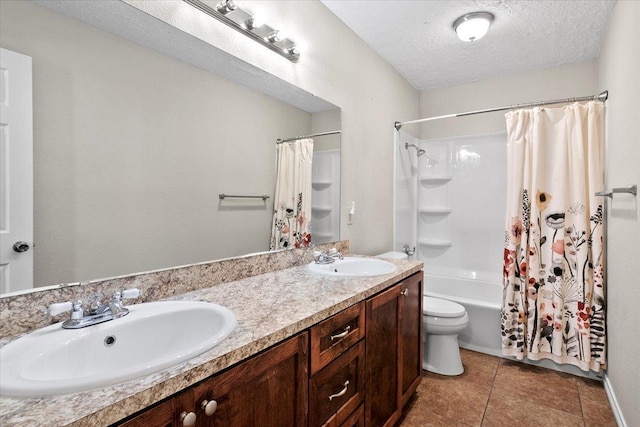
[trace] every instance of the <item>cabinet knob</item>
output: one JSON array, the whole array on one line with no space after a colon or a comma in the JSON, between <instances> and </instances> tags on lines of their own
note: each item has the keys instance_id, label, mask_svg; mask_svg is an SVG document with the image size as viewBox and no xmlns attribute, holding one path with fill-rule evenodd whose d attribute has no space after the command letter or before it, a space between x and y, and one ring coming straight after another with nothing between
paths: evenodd
<instances>
[{"instance_id":1,"label":"cabinet knob","mask_svg":"<svg viewBox=\"0 0 640 427\"><path fill-rule=\"evenodd\" d=\"M408 291L409 291L407 287L406 289L405 289L401 292L401 296L402 295L406 297L408 295Z\"/></svg>"},{"instance_id":2,"label":"cabinet knob","mask_svg":"<svg viewBox=\"0 0 640 427\"><path fill-rule=\"evenodd\" d=\"M344 388L339 392L335 394L333 394L328 397L329 399L329 401L331 401L335 398L345 395L348 389L349 382L347 379L344 384Z\"/></svg>"},{"instance_id":3,"label":"cabinet knob","mask_svg":"<svg viewBox=\"0 0 640 427\"><path fill-rule=\"evenodd\" d=\"M180 415L180 422L181 420L183 426L186 427L191 427L195 426L196 420L196 414L193 412L189 412L183 411Z\"/></svg>"},{"instance_id":4,"label":"cabinet knob","mask_svg":"<svg viewBox=\"0 0 640 427\"><path fill-rule=\"evenodd\" d=\"M201 407L205 412L206 416L211 416L216 412L218 405L216 401L212 399L208 401L204 399L201 403Z\"/></svg>"}]
</instances>

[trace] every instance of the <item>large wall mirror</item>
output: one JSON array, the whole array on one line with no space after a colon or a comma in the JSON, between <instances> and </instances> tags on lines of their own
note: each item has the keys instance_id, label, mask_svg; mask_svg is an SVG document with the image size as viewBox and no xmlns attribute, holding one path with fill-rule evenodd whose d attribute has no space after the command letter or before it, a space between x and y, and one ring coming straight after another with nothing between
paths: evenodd
<instances>
[{"instance_id":1,"label":"large wall mirror","mask_svg":"<svg viewBox=\"0 0 640 427\"><path fill-rule=\"evenodd\" d=\"M144 46L32 2L2 0L0 47L31 56L33 63L34 237L33 287L80 282L241 255L268 250L274 204L276 140L340 129L340 109L324 101L326 107L311 111L299 108ZM314 158L314 210L312 218L313 243L339 240L340 135L316 139ZM260 198L219 198L220 193L235 195L270 195L266 201Z\"/></svg>"}]
</instances>

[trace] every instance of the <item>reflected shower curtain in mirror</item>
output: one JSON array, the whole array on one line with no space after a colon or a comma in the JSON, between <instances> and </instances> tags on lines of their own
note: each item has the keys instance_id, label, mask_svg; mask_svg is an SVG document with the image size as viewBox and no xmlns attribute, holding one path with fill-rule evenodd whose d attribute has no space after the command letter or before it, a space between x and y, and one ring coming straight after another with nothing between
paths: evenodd
<instances>
[{"instance_id":1,"label":"reflected shower curtain in mirror","mask_svg":"<svg viewBox=\"0 0 640 427\"><path fill-rule=\"evenodd\" d=\"M312 171L313 139L302 139L294 141L277 144L277 163L276 186L274 200L274 209L270 247L271 250L293 247L297 248L308 247L311 243L310 221L311 217Z\"/></svg>"},{"instance_id":2,"label":"reflected shower curtain in mirror","mask_svg":"<svg viewBox=\"0 0 640 427\"><path fill-rule=\"evenodd\" d=\"M507 149L507 203L503 279L503 299L501 317L503 354L521 359L525 357L533 360L548 359L577 366L583 370L599 371L606 368L605 326L604 233L603 198L594 194L603 190L604 106L600 101L584 104L576 103L558 108L537 108L513 111L506 114L508 138Z\"/></svg>"}]
</instances>

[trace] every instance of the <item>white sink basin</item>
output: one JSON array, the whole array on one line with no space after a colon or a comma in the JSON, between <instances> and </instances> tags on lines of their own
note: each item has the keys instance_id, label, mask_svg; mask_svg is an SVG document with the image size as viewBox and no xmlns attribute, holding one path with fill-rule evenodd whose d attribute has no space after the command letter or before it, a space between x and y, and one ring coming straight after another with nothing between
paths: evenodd
<instances>
[{"instance_id":1,"label":"white sink basin","mask_svg":"<svg viewBox=\"0 0 640 427\"><path fill-rule=\"evenodd\" d=\"M356 277L384 275L392 273L396 271L396 266L393 264L384 260L368 258L349 257L339 260L329 264L317 264L313 262L309 264L310 271L330 276L343 277Z\"/></svg>"},{"instance_id":2,"label":"white sink basin","mask_svg":"<svg viewBox=\"0 0 640 427\"><path fill-rule=\"evenodd\" d=\"M213 303L185 301L163 301L128 306L130 313L125 317L81 329L62 329L59 323L37 330L6 345L0 349L0 394L7 396L24 397L39 397L77 392L108 386L157 372L205 352L221 342L235 329L237 322L235 315L225 307Z\"/></svg>"}]
</instances>

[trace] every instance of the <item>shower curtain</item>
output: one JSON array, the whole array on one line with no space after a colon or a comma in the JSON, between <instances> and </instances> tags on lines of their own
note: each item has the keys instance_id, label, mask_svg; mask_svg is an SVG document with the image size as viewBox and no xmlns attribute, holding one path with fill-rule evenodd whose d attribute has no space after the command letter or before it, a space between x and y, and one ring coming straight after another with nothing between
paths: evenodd
<instances>
[{"instance_id":1,"label":"shower curtain","mask_svg":"<svg viewBox=\"0 0 640 427\"><path fill-rule=\"evenodd\" d=\"M583 104L576 103L559 108L538 108L513 111L506 114L508 138L507 149L507 206L503 274L503 299L501 315L503 355L535 360L548 359L577 366L583 370L599 371L606 368L605 325L604 232L603 198L594 195L603 189L604 106L600 101Z\"/></svg>"},{"instance_id":2,"label":"shower curtain","mask_svg":"<svg viewBox=\"0 0 640 427\"><path fill-rule=\"evenodd\" d=\"M299 248L309 246L311 242L310 222L311 216L311 192L313 144L313 139L302 139L294 141L277 144L277 163L276 186L274 200L274 210L272 224L272 231L270 243L270 250L281 249L291 247Z\"/></svg>"}]
</instances>

